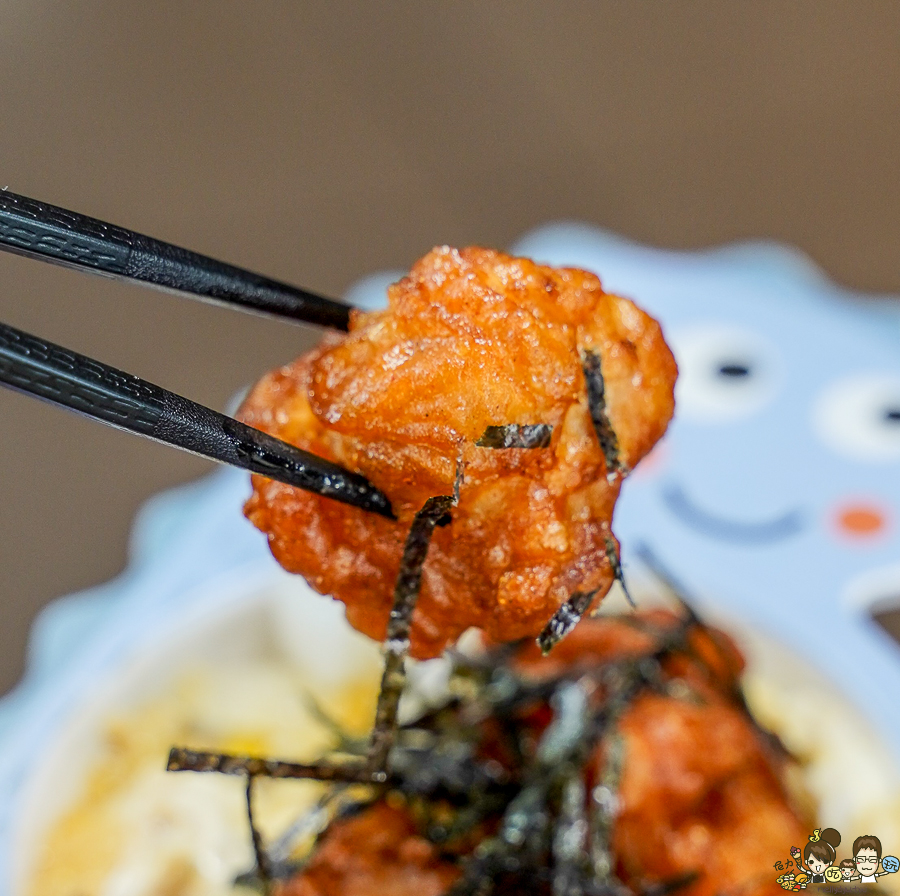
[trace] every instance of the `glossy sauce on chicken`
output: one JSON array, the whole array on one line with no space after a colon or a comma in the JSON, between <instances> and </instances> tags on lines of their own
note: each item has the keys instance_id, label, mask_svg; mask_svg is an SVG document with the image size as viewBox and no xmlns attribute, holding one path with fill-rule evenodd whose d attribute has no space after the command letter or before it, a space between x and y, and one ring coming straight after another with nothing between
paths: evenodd
<instances>
[{"instance_id":1,"label":"glossy sauce on chicken","mask_svg":"<svg viewBox=\"0 0 900 896\"><path fill-rule=\"evenodd\" d=\"M313 587L345 602L349 623L372 638L383 640L404 541L412 518L430 496L451 494L459 464L463 479L450 524L434 532L411 633L411 655L420 658L436 656L465 629L474 625L501 642L538 634L559 606L576 591L602 598L613 582L611 518L625 473L647 454L665 430L674 408L675 363L656 322L628 300L605 293L596 275L573 269L555 269L481 248L458 250L445 247L433 250L388 291L388 310L354 314L348 336L327 338L317 349L262 379L240 412L244 421L364 475L389 496L398 519L394 522L257 476L245 513L266 534L275 557L287 570L304 575ZM547 447L491 449L475 444L490 426L552 426ZM584 367L588 358L599 362L605 414L615 438L616 464L602 447L590 413Z\"/></svg>"}]
</instances>

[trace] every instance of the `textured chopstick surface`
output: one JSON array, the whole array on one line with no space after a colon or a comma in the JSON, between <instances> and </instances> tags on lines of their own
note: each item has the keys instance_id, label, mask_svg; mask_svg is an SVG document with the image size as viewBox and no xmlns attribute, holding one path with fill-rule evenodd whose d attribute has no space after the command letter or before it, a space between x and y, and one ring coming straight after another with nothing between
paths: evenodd
<instances>
[{"instance_id":1,"label":"textured chopstick surface","mask_svg":"<svg viewBox=\"0 0 900 896\"><path fill-rule=\"evenodd\" d=\"M361 476L149 382L0 323L0 383L125 430L325 496L387 516L392 515L388 498Z\"/></svg>"},{"instance_id":2,"label":"textured chopstick surface","mask_svg":"<svg viewBox=\"0 0 900 896\"><path fill-rule=\"evenodd\" d=\"M247 310L344 330L348 328L350 307L339 302L96 219L6 191L0 191L0 249L61 265L145 284L161 289Z\"/></svg>"}]
</instances>

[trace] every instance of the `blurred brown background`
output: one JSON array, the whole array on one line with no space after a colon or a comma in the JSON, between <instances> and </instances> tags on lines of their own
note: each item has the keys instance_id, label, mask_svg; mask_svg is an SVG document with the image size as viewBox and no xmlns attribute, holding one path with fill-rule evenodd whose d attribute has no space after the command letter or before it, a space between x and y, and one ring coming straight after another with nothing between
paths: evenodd
<instances>
[{"instance_id":1,"label":"blurred brown background","mask_svg":"<svg viewBox=\"0 0 900 896\"><path fill-rule=\"evenodd\" d=\"M435 243L505 245L536 224L561 217L587 219L647 243L696 248L744 237L770 237L800 246L839 281L865 290L900 291L900 8L895 2L559 2L246 2L218 0L214 3L0 0L0 186L65 206L333 295L376 269L405 267ZM130 519L147 495L207 472L209 465L0 389L0 691L20 675L29 623L44 602L109 578L124 568ZM267 369L302 351L313 332L4 256L0 256L0 318L216 406Z\"/></svg>"}]
</instances>

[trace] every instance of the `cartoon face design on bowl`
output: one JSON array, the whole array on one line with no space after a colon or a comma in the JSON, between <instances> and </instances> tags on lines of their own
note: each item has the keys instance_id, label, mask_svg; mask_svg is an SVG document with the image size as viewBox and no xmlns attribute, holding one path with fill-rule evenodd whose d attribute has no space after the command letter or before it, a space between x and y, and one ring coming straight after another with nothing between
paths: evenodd
<instances>
[{"instance_id":1,"label":"cartoon face design on bowl","mask_svg":"<svg viewBox=\"0 0 900 896\"><path fill-rule=\"evenodd\" d=\"M900 314L841 291L800 254L767 244L736 246L699 253L675 253L641 247L584 225L553 225L525 237L514 250L551 264L583 267L597 272L606 289L632 298L660 320L680 367L675 418L664 440L624 486L614 522L627 570L641 567L637 547L644 543L701 604L721 608L776 636L815 663L879 723L900 755L900 717L882 711L900 692L900 648L871 618L872 610L900 603Z\"/></svg>"}]
</instances>

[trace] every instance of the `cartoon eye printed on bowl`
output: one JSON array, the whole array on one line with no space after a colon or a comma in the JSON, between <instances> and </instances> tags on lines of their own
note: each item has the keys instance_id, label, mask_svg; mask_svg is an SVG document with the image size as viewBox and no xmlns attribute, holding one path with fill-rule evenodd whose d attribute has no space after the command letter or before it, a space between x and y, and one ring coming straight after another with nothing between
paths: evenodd
<instances>
[{"instance_id":1,"label":"cartoon eye printed on bowl","mask_svg":"<svg viewBox=\"0 0 900 896\"><path fill-rule=\"evenodd\" d=\"M730 422L753 414L765 406L776 393L781 375L779 360L775 349L760 336L749 330L727 325L705 324L673 329L668 336L680 370L676 388L677 411L683 418L702 423Z\"/></svg>"},{"instance_id":2,"label":"cartoon eye printed on bowl","mask_svg":"<svg viewBox=\"0 0 900 896\"><path fill-rule=\"evenodd\" d=\"M827 447L842 456L858 462L877 464L900 463L900 377L874 372L843 377L828 384L817 398L812 409L812 423L816 433Z\"/></svg>"}]
</instances>

